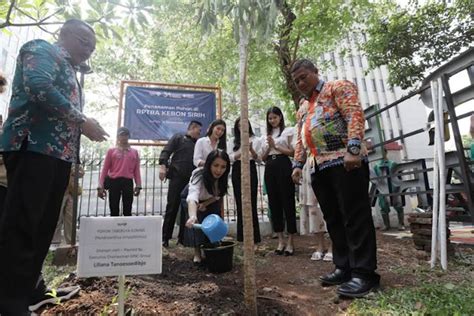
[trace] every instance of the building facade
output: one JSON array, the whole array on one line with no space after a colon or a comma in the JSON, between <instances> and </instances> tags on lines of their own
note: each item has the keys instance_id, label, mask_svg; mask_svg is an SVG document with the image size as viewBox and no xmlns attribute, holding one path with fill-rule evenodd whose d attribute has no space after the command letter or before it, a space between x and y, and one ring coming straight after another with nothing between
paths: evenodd
<instances>
[{"instance_id":1,"label":"building facade","mask_svg":"<svg viewBox=\"0 0 474 316\"><path fill-rule=\"evenodd\" d=\"M368 61L358 44L366 40L365 35L354 33L341 41L339 48L320 57L319 65L330 65L320 69L320 75L325 80L345 79L354 82L358 87L361 103L365 109L374 105L381 108L396 101L409 93L397 86L391 87L388 83L388 70L384 66L368 71ZM381 120L384 140L388 140L426 126L428 117L427 111L421 100L417 97L413 97L386 111L381 114ZM433 149L428 146L429 140L428 132L397 141L404 147L400 152L402 160L409 160L421 158L432 157Z\"/></svg>"},{"instance_id":2,"label":"building facade","mask_svg":"<svg viewBox=\"0 0 474 316\"><path fill-rule=\"evenodd\" d=\"M23 44L33 39L45 38L47 34L36 27L8 27L5 32L0 31L0 71L3 72L9 83L7 87L6 92L0 95L0 114L5 119L11 94L11 81L12 83L16 64L16 59L19 51Z\"/></svg>"}]
</instances>

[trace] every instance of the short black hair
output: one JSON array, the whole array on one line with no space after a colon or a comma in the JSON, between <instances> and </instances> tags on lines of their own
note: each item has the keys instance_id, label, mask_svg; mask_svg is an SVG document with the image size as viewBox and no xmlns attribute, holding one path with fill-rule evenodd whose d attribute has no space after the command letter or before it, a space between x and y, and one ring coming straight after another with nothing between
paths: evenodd
<instances>
[{"instance_id":1,"label":"short black hair","mask_svg":"<svg viewBox=\"0 0 474 316\"><path fill-rule=\"evenodd\" d=\"M77 19L68 19L63 25L60 30L60 35L59 33L60 39L69 33L70 33L76 28L82 26L86 26L94 35L95 33L95 32L91 25L84 21Z\"/></svg>"},{"instance_id":2,"label":"short black hair","mask_svg":"<svg viewBox=\"0 0 474 316\"><path fill-rule=\"evenodd\" d=\"M188 130L192 128L194 126L192 125L197 125L202 127L202 123L198 121L194 120L192 120L189 124L187 128Z\"/></svg>"},{"instance_id":3,"label":"short black hair","mask_svg":"<svg viewBox=\"0 0 474 316\"><path fill-rule=\"evenodd\" d=\"M318 70L314 63L308 59L300 59L296 61L295 61L292 66L290 72L291 73L293 73L297 71L298 69L303 68L307 69L316 73L318 73Z\"/></svg>"}]
</instances>

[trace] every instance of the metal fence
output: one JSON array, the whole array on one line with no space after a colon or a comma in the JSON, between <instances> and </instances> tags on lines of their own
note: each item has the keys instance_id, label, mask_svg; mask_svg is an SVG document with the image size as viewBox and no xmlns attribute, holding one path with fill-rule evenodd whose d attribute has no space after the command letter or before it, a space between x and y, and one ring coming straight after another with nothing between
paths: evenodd
<instances>
[{"instance_id":1,"label":"metal fence","mask_svg":"<svg viewBox=\"0 0 474 316\"><path fill-rule=\"evenodd\" d=\"M463 119L467 119L474 114L471 107L467 113L457 115L456 107L464 104L474 99L474 49L470 49L448 63L442 66L425 79L421 88L382 108L373 107L366 111L366 119L369 126L366 136L375 140L372 147L373 151L369 158L373 162L381 158L381 148L385 145L399 141L403 144L407 139L423 133L430 133L426 126L428 122L420 122L418 128L389 139L384 139L381 135L378 120L382 114L392 108L396 108L411 98L421 98L427 107L433 107L430 103L430 81L441 78L445 105L445 113L444 124L449 125L452 129L456 150L445 154L447 174L446 185L446 192L448 205L446 211L451 220L468 221L474 222L474 162L470 157L463 145L458 122ZM418 199L418 206L428 211L432 206L433 190L429 180L434 169L426 164L434 158L432 156L413 160L406 160L391 171L386 170L384 174L378 177L372 174L371 179L372 184L371 193L373 200L378 197L387 197L390 206L403 205L405 196L415 195ZM453 76L464 71L468 73L470 84L455 92L451 92L449 81ZM396 191L392 187L397 187Z\"/></svg>"},{"instance_id":2,"label":"metal fence","mask_svg":"<svg viewBox=\"0 0 474 316\"><path fill-rule=\"evenodd\" d=\"M455 111L455 107L468 101L474 99L474 58L473 49L464 54L453 64L447 64L452 68L441 67L434 75L441 77L443 82L443 88L449 116L444 123L451 125L456 145L456 152L446 153L446 164L448 177L446 191L449 201L455 199L461 201L457 204L452 202L451 209L455 211L460 210L459 219L465 221L470 220L474 221L474 180L473 161L468 158L463 146L459 130L458 121L473 115L474 110L458 116ZM405 196L416 196L418 200L418 205L426 209L431 208L433 191L430 185L430 173L434 170L426 163L432 160L432 156L420 159L403 161L393 170L387 171L381 176L371 175L371 195L373 202L380 197L387 197L391 205L405 205ZM164 215L166 206L166 198L168 190L168 184L159 180L158 157L141 159L142 191L140 196L135 198L132 210L132 215ZM384 139L379 118L385 112L392 108L396 108L411 98L422 96L429 88L430 77L423 87L384 107L372 106L365 110L367 123L366 139L372 139L372 151L369 157L370 162L375 162L381 158L381 149L384 145L399 141L403 144L408 138L424 133L428 133L425 122L420 122L417 128L390 139ZM108 201L98 198L96 189L99 181L99 175L103 161L103 154L96 157L83 157L82 161L85 171L85 175L80 181L83 191L78 202L78 220L85 216L109 216ZM263 165L259 165L257 169L259 182L258 187L258 212L260 221L268 221L267 212L267 201L263 194ZM462 70L467 70L469 74L470 85L452 94L449 87L449 78ZM236 221L236 207L230 180L229 192L224 201L224 219L229 222Z\"/></svg>"},{"instance_id":3,"label":"metal fence","mask_svg":"<svg viewBox=\"0 0 474 316\"><path fill-rule=\"evenodd\" d=\"M140 163L141 167L142 187L140 195L134 198L132 209L132 215L164 215L166 207L168 190L168 181L161 181L159 178L159 160L157 156L153 158L142 158ZM82 188L82 193L79 197L78 202L78 221L81 217L98 216L110 216L107 197L105 200L100 199L97 194L100 173L104 159L104 155L97 155L96 157L92 156L82 158L81 162L85 172L84 176L78 182ZM259 217L259 221L268 221L267 212L267 200L263 193L263 183L264 165L257 165L257 170L259 182L258 187L257 206ZM229 186L228 193L224 199L224 219L228 222L236 221L236 205L231 182L229 178Z\"/></svg>"}]
</instances>

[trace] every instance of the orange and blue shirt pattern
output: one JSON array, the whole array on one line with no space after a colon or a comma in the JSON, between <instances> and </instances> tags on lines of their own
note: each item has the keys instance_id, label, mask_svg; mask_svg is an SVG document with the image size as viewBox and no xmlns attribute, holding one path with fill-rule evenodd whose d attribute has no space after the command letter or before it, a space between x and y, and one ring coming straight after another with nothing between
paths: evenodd
<instances>
[{"instance_id":1,"label":"orange and blue shirt pattern","mask_svg":"<svg viewBox=\"0 0 474 316\"><path fill-rule=\"evenodd\" d=\"M344 155L347 151L346 148L349 141L360 145L361 141L364 137L365 127L365 121L364 112L359 100L357 88L352 82L345 80L335 80L337 81L325 82L320 81L311 98L302 102L297 114L298 126L297 140L294 157L296 162L304 162L306 155L314 157L319 169L342 164Z\"/></svg>"}]
</instances>

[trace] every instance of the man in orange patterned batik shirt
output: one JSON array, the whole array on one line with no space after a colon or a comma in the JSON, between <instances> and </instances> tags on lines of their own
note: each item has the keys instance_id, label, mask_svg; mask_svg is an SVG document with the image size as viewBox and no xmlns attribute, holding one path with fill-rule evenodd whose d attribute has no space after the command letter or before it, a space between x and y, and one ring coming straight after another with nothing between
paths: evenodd
<instances>
[{"instance_id":1,"label":"man in orange patterned batik shirt","mask_svg":"<svg viewBox=\"0 0 474 316\"><path fill-rule=\"evenodd\" d=\"M379 287L380 277L375 271L377 267L375 230L372 217L368 191L369 181L369 171L366 148L363 144L365 125L364 112L359 101L357 87L348 80L340 80L325 82L318 77L318 70L311 61L304 59L294 62L291 73L296 86L306 99L300 103L298 114L298 129L294 168L292 176L296 184L300 182L302 166L306 163L310 163L312 167L312 186L321 207L333 245L333 261L335 265L335 271L319 278L323 285L339 285L337 292L340 296L355 297L362 297Z\"/></svg>"}]
</instances>

